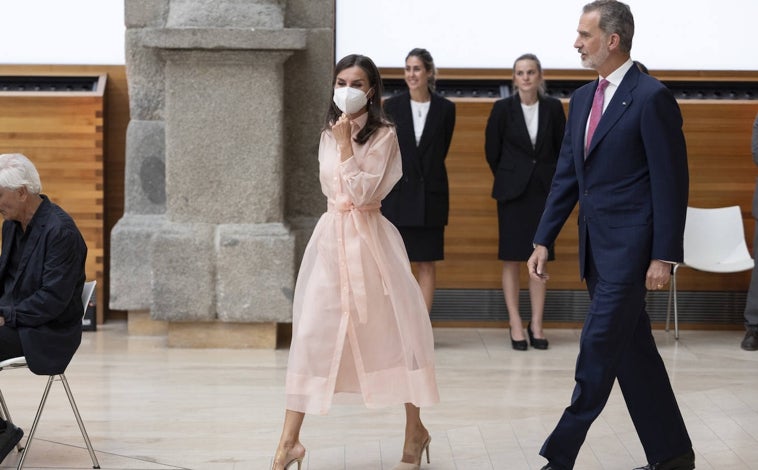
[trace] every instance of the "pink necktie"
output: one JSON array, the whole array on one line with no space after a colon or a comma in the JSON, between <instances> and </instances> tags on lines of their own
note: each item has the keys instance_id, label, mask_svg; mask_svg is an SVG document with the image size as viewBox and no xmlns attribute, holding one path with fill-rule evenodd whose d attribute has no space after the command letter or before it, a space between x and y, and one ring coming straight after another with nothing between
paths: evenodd
<instances>
[{"instance_id":1,"label":"pink necktie","mask_svg":"<svg viewBox=\"0 0 758 470\"><path fill-rule=\"evenodd\" d=\"M592 105L587 132L585 155L589 148L591 141L600 119L603 111L604 96L604 92L609 83L606 79L602 79L599 83L595 92Z\"/></svg>"}]
</instances>

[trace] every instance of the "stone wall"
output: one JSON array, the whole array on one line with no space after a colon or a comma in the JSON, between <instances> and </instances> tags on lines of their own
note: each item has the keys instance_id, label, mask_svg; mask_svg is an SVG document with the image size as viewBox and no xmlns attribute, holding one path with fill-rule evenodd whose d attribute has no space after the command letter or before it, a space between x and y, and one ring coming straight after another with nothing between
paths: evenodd
<instances>
[{"instance_id":1,"label":"stone wall","mask_svg":"<svg viewBox=\"0 0 758 470\"><path fill-rule=\"evenodd\" d=\"M134 312L149 312L150 319L167 322L171 345L171 325L180 323L184 339L190 323L198 325L198 346L214 346L201 338L212 336L212 330L227 331L232 324L249 329L261 324L273 324L291 321L292 292L302 250L325 203L318 184L317 147L322 118L332 90L334 0L125 0L127 73L130 99L130 121L127 133L125 180L125 214L112 231L110 308ZM270 336L260 346L276 345ZM220 345L228 345L221 334Z\"/></svg>"}]
</instances>

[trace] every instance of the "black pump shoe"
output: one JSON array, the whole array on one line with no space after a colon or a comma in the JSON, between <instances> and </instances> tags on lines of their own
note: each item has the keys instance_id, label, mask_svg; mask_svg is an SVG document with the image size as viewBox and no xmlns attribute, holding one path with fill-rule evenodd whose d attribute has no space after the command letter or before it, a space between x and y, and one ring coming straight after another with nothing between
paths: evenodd
<instances>
[{"instance_id":1,"label":"black pump shoe","mask_svg":"<svg viewBox=\"0 0 758 470\"><path fill-rule=\"evenodd\" d=\"M522 340L514 340L511 333L510 328L509 330L509 335L511 342L512 348L515 350L522 351L526 351L528 348L527 340L526 339Z\"/></svg>"},{"instance_id":2,"label":"black pump shoe","mask_svg":"<svg viewBox=\"0 0 758 470\"><path fill-rule=\"evenodd\" d=\"M537 349L544 350L548 349L549 341L545 338L535 338L532 331L531 327L531 323L529 322L527 327L527 331L530 343L533 348Z\"/></svg>"}]
</instances>

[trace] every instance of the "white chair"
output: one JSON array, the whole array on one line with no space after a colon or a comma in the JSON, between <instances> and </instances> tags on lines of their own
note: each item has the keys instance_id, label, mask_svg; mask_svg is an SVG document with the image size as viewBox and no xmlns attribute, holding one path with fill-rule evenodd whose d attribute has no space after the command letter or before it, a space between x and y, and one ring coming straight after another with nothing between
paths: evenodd
<instances>
[{"instance_id":1,"label":"white chair","mask_svg":"<svg viewBox=\"0 0 758 470\"><path fill-rule=\"evenodd\" d=\"M683 240L684 256L683 263L674 265L669 290L665 330L669 332L669 326L672 298L673 302L675 333L675 339L679 339L677 295L677 269L683 266L706 272L721 273L733 273L752 269L754 264L746 245L743 222L740 207L735 206L716 208L703 208L687 207L687 214Z\"/></svg>"},{"instance_id":2,"label":"white chair","mask_svg":"<svg viewBox=\"0 0 758 470\"><path fill-rule=\"evenodd\" d=\"M24 447L20 447L20 442L17 446L18 450L22 453L17 468L18 470L22 469L25 458L29 450L31 444L51 387L55 379L59 379L63 385L91 458L94 469L99 469L100 466L92 446L68 383L64 374L49 376L44 392ZM25 356L5 360L0 362L0 371L7 369L28 368ZM83 317L87 309L96 285L96 281L89 281L84 284L82 295L82 300L84 307ZM8 422L12 423L10 415L1 391L0 392L0 410Z\"/></svg>"}]
</instances>

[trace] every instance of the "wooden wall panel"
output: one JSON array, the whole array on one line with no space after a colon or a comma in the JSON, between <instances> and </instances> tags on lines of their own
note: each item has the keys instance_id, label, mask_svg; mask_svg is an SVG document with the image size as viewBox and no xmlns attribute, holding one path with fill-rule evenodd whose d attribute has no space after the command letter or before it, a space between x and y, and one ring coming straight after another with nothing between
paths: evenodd
<instances>
[{"instance_id":1,"label":"wooden wall panel","mask_svg":"<svg viewBox=\"0 0 758 470\"><path fill-rule=\"evenodd\" d=\"M684 122L684 130L687 141L690 173L690 191L689 206L709 208L736 205L741 207L748 246L753 253L754 220L751 214L753 197L758 169L753 162L751 152L752 125L758 111L758 101L693 101L680 101ZM679 269L678 274L678 289L685 291L747 291L750 279L750 271L731 274L704 273L689 269Z\"/></svg>"},{"instance_id":2,"label":"wooden wall panel","mask_svg":"<svg viewBox=\"0 0 758 470\"><path fill-rule=\"evenodd\" d=\"M438 264L438 288L500 288L501 262L497 260L497 226L496 203L490 196L492 176L484 158L484 130L494 99L455 99L457 110L457 123L447 162L451 191L451 207L449 224L446 230L446 259ZM739 205L742 209L748 243L752 250L753 222L751 214L752 197L758 171L752 161L750 146L753 119L758 111L758 101L719 101L694 100L679 102L683 115L685 137L687 141L691 182L690 189L690 205L700 207ZM556 261L549 265L550 289L585 289L578 275L578 247L576 209L565 225L556 243ZM745 291L749 282L750 272L731 274L704 273L682 268L679 272L680 290L714 291ZM526 286L527 276L524 268L522 275L522 287Z\"/></svg>"},{"instance_id":3,"label":"wooden wall panel","mask_svg":"<svg viewBox=\"0 0 758 470\"><path fill-rule=\"evenodd\" d=\"M484 131L494 100L462 98L454 100L456 104L456 127L446 163L450 182L450 212L449 223L445 233L445 260L438 263L437 284L439 288L476 288L500 289L502 264L497 258L498 237L496 201L490 197L493 177L484 157ZM556 244L556 261L550 264L549 270L551 277L550 286L554 289L579 289L583 287L578 280L576 210L564 227ZM527 276L524 268L521 280L526 286Z\"/></svg>"},{"instance_id":4,"label":"wooden wall panel","mask_svg":"<svg viewBox=\"0 0 758 470\"><path fill-rule=\"evenodd\" d=\"M495 202L490 197L492 177L484 159L484 128L494 99L456 99L458 118L448 163L451 187L451 203L450 224L446 231L446 260L439 264L438 285L442 288L500 288L500 263L497 259L497 227ZM738 204L742 208L748 242L752 248L753 222L750 215L752 194L758 173L750 157L750 131L758 106L758 101L681 101L689 153L691 183L690 204L705 207ZM105 97L103 169L103 284L98 287L98 304L106 319L123 316L123 312L111 312L107 310L109 233L121 216L124 208L125 133L130 118L125 66L121 65L104 66L88 65L0 65L1 75L108 75ZM578 279L576 219L573 213L558 238L556 249L557 260L550 267L550 289L585 289ZM683 269L679 272L681 290L746 290L750 273L719 275ZM757 81L758 74L754 72L657 72L653 74L660 79L718 81L740 80ZM498 79L511 76L509 69L490 69L465 71L440 69L441 78L469 78ZM546 78L592 80L593 74L587 70L554 71L546 70ZM402 78L402 69L383 71L383 77ZM72 157L67 148L57 148L61 159ZM76 221L88 229L97 224L97 220ZM68 176L76 169L73 165L64 170ZM43 180L43 185L49 188L50 182Z\"/></svg>"},{"instance_id":5,"label":"wooden wall panel","mask_svg":"<svg viewBox=\"0 0 758 470\"><path fill-rule=\"evenodd\" d=\"M101 151L103 192L100 203L101 215L99 220L77 218L77 223L83 231L91 229L94 225L101 224L102 232L100 246L94 249L88 242L91 257L94 250L98 250L103 278L99 279L97 291L98 321L103 322L110 318L125 317L124 312L116 312L108 310L110 230L123 215L124 207L124 177L126 129L130 118L125 65L0 65L0 75L38 75L55 76L76 75L80 76L107 75L107 83L105 91L104 116L101 117L103 130L103 141ZM72 164L71 160L81 155L78 150L74 150L69 145L55 146L58 157L56 161L60 164L69 159L66 169L58 168L67 177L80 168L80 164ZM59 132L78 131L68 122L50 124L36 122L37 128L48 132ZM43 187L46 191L54 188L52 180L43 176ZM8 114L4 111L0 117L0 130L7 124L1 120ZM18 119L35 119L23 116ZM71 208L64 205L65 209L71 212Z\"/></svg>"},{"instance_id":6,"label":"wooden wall panel","mask_svg":"<svg viewBox=\"0 0 758 470\"><path fill-rule=\"evenodd\" d=\"M65 209L75 219L88 247L86 266L87 279L95 279L102 285L104 276L103 211L103 96L80 96L76 93L29 93L0 93L0 107L3 111L0 121L0 153L23 153L33 161L40 174L43 193L49 196L51 200ZM102 312L97 316L102 323Z\"/></svg>"}]
</instances>

